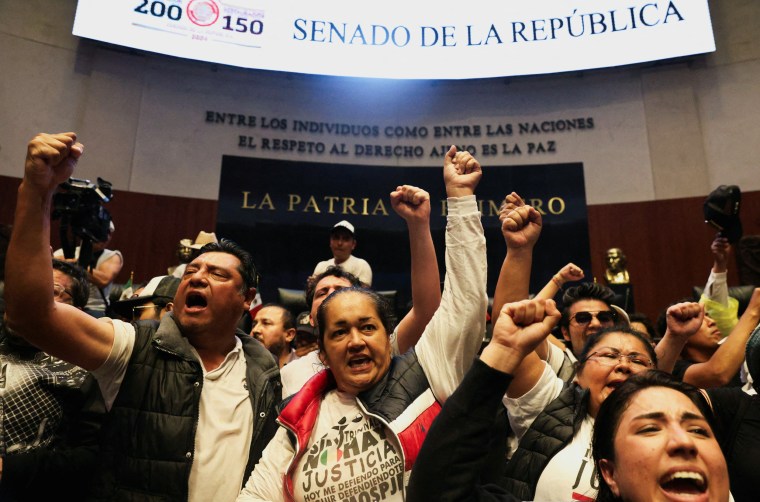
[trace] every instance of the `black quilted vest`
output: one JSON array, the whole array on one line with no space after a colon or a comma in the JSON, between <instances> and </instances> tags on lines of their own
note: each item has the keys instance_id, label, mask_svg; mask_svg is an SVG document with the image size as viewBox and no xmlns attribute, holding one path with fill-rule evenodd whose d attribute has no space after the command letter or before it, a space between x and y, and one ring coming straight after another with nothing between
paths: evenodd
<instances>
[{"instance_id":1,"label":"black quilted vest","mask_svg":"<svg viewBox=\"0 0 760 502\"><path fill-rule=\"evenodd\" d=\"M574 384L570 384L539 414L521 440L517 449L507 465L502 485L520 500L533 500L538 480L550 459L569 443L574 435L579 429L586 414L587 391Z\"/></svg>"},{"instance_id":2,"label":"black quilted vest","mask_svg":"<svg viewBox=\"0 0 760 502\"><path fill-rule=\"evenodd\" d=\"M180 332L172 317L167 314L159 325L156 321L135 322L136 338L134 349L121 386L103 429L101 470L94 494L95 500L140 500L185 501L188 497L188 482L194 454L194 443L198 419L200 396L203 386L203 373L200 363L192 353L189 342ZM277 428L275 407L280 398L281 388L278 368L267 349L243 333L238 331L237 336L242 340L247 368L247 381L254 418L254 428L243 485Z\"/></svg>"}]
</instances>

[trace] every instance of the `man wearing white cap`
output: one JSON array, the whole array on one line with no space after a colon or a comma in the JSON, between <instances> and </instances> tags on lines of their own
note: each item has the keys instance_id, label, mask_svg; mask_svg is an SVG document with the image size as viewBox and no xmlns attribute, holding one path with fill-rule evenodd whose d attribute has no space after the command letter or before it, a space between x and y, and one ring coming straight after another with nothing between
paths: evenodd
<instances>
[{"instance_id":1,"label":"man wearing white cap","mask_svg":"<svg viewBox=\"0 0 760 502\"><path fill-rule=\"evenodd\" d=\"M111 306L113 311L124 319L133 321L148 320L160 321L165 315L173 310L173 302L181 279L168 275L152 278L145 287L141 288L132 296L113 303Z\"/></svg>"},{"instance_id":2,"label":"man wearing white cap","mask_svg":"<svg viewBox=\"0 0 760 502\"><path fill-rule=\"evenodd\" d=\"M313 275L318 275L324 272L331 266L337 266L359 278L366 286L371 286L372 280L372 271L370 266L367 261L352 255L357 243L355 236L354 226L346 220L342 220L334 225L330 234L330 247L333 255L332 259L319 262L314 270Z\"/></svg>"}]
</instances>

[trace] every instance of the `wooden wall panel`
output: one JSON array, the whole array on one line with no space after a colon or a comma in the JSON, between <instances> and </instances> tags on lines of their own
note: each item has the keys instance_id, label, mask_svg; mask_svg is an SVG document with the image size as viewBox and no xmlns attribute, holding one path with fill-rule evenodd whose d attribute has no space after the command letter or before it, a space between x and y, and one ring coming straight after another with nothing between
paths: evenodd
<instances>
[{"instance_id":1,"label":"wooden wall panel","mask_svg":"<svg viewBox=\"0 0 760 502\"><path fill-rule=\"evenodd\" d=\"M17 198L17 190L21 179L4 176L0 176L0 224L8 224L12 222Z\"/></svg>"},{"instance_id":2,"label":"wooden wall panel","mask_svg":"<svg viewBox=\"0 0 760 502\"><path fill-rule=\"evenodd\" d=\"M194 239L200 230L213 231L216 223L217 201L143 194L117 191L108 206L116 227L111 248L120 249L125 255L125 265L119 278L120 282L127 281L130 271L134 271L136 280L143 281L155 276L167 274L167 267L178 264L175 254L179 240L183 238Z\"/></svg>"},{"instance_id":3,"label":"wooden wall panel","mask_svg":"<svg viewBox=\"0 0 760 502\"><path fill-rule=\"evenodd\" d=\"M611 247L622 247L628 258L628 266L634 288L634 298L637 309L654 318L670 302L689 295L693 285L704 285L712 263L709 245L715 232L702 221L702 198L693 198L591 206L588 210L590 245L592 256L592 276L603 280L605 250ZM118 280L124 282L132 269L138 281L165 273L167 267L175 263L174 253L179 239L186 237L194 238L199 230L211 231L215 228L217 201L151 195L117 191L108 206L117 227L112 246L125 254L125 266ZM742 218L745 234L760 234L760 192L743 193ZM19 179L0 176L0 223L12 222ZM735 266L730 268L729 285L738 285L738 278Z\"/></svg>"},{"instance_id":4,"label":"wooden wall panel","mask_svg":"<svg viewBox=\"0 0 760 502\"><path fill-rule=\"evenodd\" d=\"M619 204L588 206L590 244L594 276L603 281L605 251L611 247L620 247L627 254L629 271L634 288L635 308L655 319L661 309L676 300L690 295L693 285L704 286L712 264L712 257L709 248L716 231L703 222L702 209L703 197ZM745 234L760 234L760 192L743 192L741 214ZM729 285L739 285L738 276L734 263L729 268Z\"/></svg>"}]
</instances>

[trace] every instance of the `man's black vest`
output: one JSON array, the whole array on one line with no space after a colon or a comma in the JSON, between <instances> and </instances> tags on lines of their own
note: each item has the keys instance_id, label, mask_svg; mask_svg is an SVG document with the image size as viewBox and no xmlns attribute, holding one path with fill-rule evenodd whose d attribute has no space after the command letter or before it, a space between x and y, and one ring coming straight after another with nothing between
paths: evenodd
<instances>
[{"instance_id":1,"label":"man's black vest","mask_svg":"<svg viewBox=\"0 0 760 502\"><path fill-rule=\"evenodd\" d=\"M167 314L159 325L154 321L135 322L136 336L134 349L120 389L109 414L101 443L103 460L95 497L106 500L162 500L183 501L188 499L188 482L194 455L195 436L198 423L200 396L203 389L203 371L200 363L192 353L189 341L182 336L172 317ZM254 418L254 428L243 484L265 448L277 429L275 406L281 396L279 370L271 354L261 344L239 331L236 335L242 340L246 363L247 381Z\"/></svg>"}]
</instances>

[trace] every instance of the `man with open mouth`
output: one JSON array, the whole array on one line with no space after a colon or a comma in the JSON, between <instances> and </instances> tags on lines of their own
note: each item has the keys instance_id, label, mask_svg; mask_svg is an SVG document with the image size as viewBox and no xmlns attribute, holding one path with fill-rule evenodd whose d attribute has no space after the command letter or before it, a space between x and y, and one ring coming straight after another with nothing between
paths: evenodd
<instances>
[{"instance_id":1,"label":"man with open mouth","mask_svg":"<svg viewBox=\"0 0 760 502\"><path fill-rule=\"evenodd\" d=\"M186 268L174 298L174 310L160 321L137 321L132 324L106 318L99 321L71 306L54 302L49 240L51 199L58 186L70 177L84 149L74 133L40 134L29 143L24 178L19 189L15 226L7 254L6 299L9 326L43 351L93 372L110 413L103 431L99 471L94 477L94 497L105 500L118 499L216 501L234 500L276 428L274 407L281 394L278 368L268 351L259 343L235 328L242 314L248 310L256 292L256 274L250 254L230 241L207 244Z\"/></svg>"}]
</instances>

